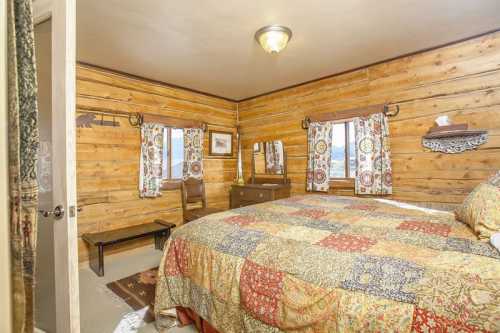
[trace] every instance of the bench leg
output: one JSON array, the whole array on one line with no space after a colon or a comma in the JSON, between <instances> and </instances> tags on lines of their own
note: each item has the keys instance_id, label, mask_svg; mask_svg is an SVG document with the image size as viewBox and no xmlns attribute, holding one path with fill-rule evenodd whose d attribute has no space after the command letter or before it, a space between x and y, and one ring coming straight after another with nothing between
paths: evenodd
<instances>
[{"instance_id":1,"label":"bench leg","mask_svg":"<svg viewBox=\"0 0 500 333\"><path fill-rule=\"evenodd\" d=\"M104 249L103 245L95 245L97 246L92 246L90 247L89 258L89 265L92 270L100 277L104 276L104 262L103 258L104 254Z\"/></svg>"},{"instance_id":2,"label":"bench leg","mask_svg":"<svg viewBox=\"0 0 500 333\"><path fill-rule=\"evenodd\" d=\"M163 250L164 249L164 245L170 234L170 230L166 231L159 232L154 234L155 242L155 249L159 250Z\"/></svg>"}]
</instances>

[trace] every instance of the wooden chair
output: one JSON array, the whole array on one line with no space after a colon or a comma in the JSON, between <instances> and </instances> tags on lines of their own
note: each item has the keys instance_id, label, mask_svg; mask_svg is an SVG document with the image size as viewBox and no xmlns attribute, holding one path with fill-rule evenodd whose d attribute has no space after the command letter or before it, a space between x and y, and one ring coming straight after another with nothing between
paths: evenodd
<instances>
[{"instance_id":1,"label":"wooden chair","mask_svg":"<svg viewBox=\"0 0 500 333\"><path fill-rule=\"evenodd\" d=\"M207 215L223 211L223 209L213 208L207 208L205 188L203 180L193 178L189 178L181 183L182 201L183 215L183 219L184 223L190 222L200 218ZM202 207L200 208L188 209L188 204L201 203Z\"/></svg>"}]
</instances>

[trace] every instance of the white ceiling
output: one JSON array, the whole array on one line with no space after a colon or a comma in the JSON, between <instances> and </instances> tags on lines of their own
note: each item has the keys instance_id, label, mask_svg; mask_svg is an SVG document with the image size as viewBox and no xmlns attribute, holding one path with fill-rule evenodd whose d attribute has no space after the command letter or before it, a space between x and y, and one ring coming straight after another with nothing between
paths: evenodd
<instances>
[{"instance_id":1,"label":"white ceiling","mask_svg":"<svg viewBox=\"0 0 500 333\"><path fill-rule=\"evenodd\" d=\"M80 61L233 99L238 100L408 53L500 28L500 0L304 0L177 0L77 0L77 56ZM276 56L264 52L254 40L254 32L261 27L270 24L286 25L292 29L293 37L286 50Z\"/></svg>"}]
</instances>

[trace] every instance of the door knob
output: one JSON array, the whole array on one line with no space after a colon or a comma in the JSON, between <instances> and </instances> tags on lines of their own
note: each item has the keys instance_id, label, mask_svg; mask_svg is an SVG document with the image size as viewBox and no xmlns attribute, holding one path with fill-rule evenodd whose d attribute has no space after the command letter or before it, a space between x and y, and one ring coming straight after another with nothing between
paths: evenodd
<instances>
[{"instance_id":1,"label":"door knob","mask_svg":"<svg viewBox=\"0 0 500 333\"><path fill-rule=\"evenodd\" d=\"M62 205L59 205L55 207L54 210L50 211L44 210L39 210L39 212L42 216L46 218L52 215L55 219L61 219L64 215L64 209Z\"/></svg>"}]
</instances>

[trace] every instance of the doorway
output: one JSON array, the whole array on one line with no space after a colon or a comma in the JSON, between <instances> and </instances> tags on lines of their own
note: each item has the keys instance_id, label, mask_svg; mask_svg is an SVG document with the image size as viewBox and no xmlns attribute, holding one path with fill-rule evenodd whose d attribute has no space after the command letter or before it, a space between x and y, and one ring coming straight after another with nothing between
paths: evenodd
<instances>
[{"instance_id":1,"label":"doorway","mask_svg":"<svg viewBox=\"0 0 500 333\"><path fill-rule=\"evenodd\" d=\"M76 333L80 332L79 317L79 306L76 213L76 151L75 108L75 60L76 48L75 23L76 7L75 0L47 0L33 2L34 32L38 87L38 109L39 149L37 171L37 178L39 186L39 196L37 234L34 317L36 330L48 333Z\"/></svg>"}]
</instances>

